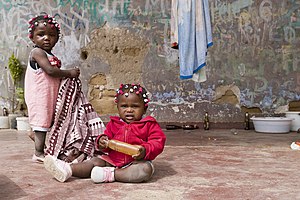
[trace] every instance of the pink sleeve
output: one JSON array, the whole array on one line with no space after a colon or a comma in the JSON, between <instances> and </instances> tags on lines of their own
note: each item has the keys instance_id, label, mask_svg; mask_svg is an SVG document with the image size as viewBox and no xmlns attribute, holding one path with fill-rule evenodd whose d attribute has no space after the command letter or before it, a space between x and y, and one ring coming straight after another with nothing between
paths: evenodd
<instances>
[{"instance_id":1,"label":"pink sleeve","mask_svg":"<svg viewBox=\"0 0 300 200\"><path fill-rule=\"evenodd\" d=\"M159 124L155 122L156 123L150 123L148 139L147 142L143 143L142 146L144 146L146 150L146 155L144 159L147 160L154 160L158 155L162 153L165 145L166 139L166 137L159 125Z\"/></svg>"}]
</instances>

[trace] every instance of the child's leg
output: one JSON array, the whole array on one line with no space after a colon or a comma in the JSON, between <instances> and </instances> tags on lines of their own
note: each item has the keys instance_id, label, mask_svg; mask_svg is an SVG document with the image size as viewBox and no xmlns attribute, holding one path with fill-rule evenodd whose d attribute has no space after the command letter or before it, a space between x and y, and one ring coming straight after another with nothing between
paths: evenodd
<instances>
[{"instance_id":1,"label":"child's leg","mask_svg":"<svg viewBox=\"0 0 300 200\"><path fill-rule=\"evenodd\" d=\"M44 157L44 150L46 135L47 132L39 131L34 131L35 137L34 136L35 148L35 155L39 157Z\"/></svg>"},{"instance_id":2,"label":"child's leg","mask_svg":"<svg viewBox=\"0 0 300 200\"><path fill-rule=\"evenodd\" d=\"M92 169L91 178L95 183L110 182L117 181L121 182L138 183L148 181L152 176L154 172L154 167L151 161L136 161L127 167L119 169L115 169L114 167L95 167Z\"/></svg>"},{"instance_id":3,"label":"child's leg","mask_svg":"<svg viewBox=\"0 0 300 200\"><path fill-rule=\"evenodd\" d=\"M154 167L151 161L136 161L129 166L125 168L117 169L115 171L115 180L121 182L137 183L149 181L152 176L154 172Z\"/></svg>"},{"instance_id":4,"label":"child's leg","mask_svg":"<svg viewBox=\"0 0 300 200\"><path fill-rule=\"evenodd\" d=\"M83 178L87 178L90 177L92 169L96 166L105 166L106 162L99 158L95 157L90 160L87 160L83 162L71 164L64 161L58 159L53 156L49 155L48 154L45 158L44 164L45 168L49 171L54 178L61 182L65 182L67 180L72 176Z\"/></svg>"},{"instance_id":5,"label":"child's leg","mask_svg":"<svg viewBox=\"0 0 300 200\"><path fill-rule=\"evenodd\" d=\"M92 159L84 161L84 162L79 163L71 164L72 174L73 176L81 178L87 178L91 177L91 173L92 169L96 166L102 167L106 166L106 162L103 160L97 157L93 157Z\"/></svg>"},{"instance_id":6,"label":"child's leg","mask_svg":"<svg viewBox=\"0 0 300 200\"><path fill-rule=\"evenodd\" d=\"M34 139L35 135L33 131L29 131L28 134L27 134L30 139L34 142L35 138Z\"/></svg>"}]
</instances>

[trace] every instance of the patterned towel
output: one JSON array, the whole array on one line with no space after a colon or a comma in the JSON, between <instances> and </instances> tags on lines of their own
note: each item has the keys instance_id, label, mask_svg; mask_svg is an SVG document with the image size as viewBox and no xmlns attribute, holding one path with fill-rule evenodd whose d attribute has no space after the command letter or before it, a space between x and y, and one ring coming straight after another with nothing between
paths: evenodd
<instances>
[{"instance_id":1,"label":"patterned towel","mask_svg":"<svg viewBox=\"0 0 300 200\"><path fill-rule=\"evenodd\" d=\"M98 115L94 110L91 104L89 103L81 90L81 80L73 78L69 78L62 81L60 87L56 106L54 123L51 129L49 139L49 146L45 153L52 155L68 162L80 162L84 159L94 156L94 142L98 135L103 134L105 127L102 121Z\"/></svg>"}]
</instances>

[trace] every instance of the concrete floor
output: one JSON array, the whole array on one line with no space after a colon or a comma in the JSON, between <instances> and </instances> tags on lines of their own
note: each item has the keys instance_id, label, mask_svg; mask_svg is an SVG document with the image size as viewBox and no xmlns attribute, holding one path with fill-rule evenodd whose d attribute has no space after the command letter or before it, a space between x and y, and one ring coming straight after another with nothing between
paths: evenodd
<instances>
[{"instance_id":1,"label":"concrete floor","mask_svg":"<svg viewBox=\"0 0 300 200\"><path fill-rule=\"evenodd\" d=\"M300 134L293 132L286 134L267 134L257 133L252 130L241 130L219 129L206 131L199 129L190 131L184 130L166 130L167 144L164 151L154 162L156 171L151 181L147 183L137 184L117 183L94 184L88 179L81 179L71 178L67 183L59 183L50 176L41 164L31 163L31 156L33 152L33 143L27 136L27 132L0 129L0 143L2 151L0 155L0 199L65 199L74 199L137 200L147 199L172 200L186 199L191 200L229 199L236 200L242 199L257 200L287 200L300 199L300 151L290 149L290 145L293 141L300 140Z\"/></svg>"}]
</instances>

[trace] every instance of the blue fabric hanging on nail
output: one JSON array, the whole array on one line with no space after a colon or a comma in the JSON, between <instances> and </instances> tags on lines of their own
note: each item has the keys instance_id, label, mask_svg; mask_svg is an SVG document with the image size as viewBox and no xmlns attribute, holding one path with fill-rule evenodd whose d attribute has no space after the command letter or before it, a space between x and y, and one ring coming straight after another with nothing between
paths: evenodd
<instances>
[{"instance_id":1,"label":"blue fabric hanging on nail","mask_svg":"<svg viewBox=\"0 0 300 200\"><path fill-rule=\"evenodd\" d=\"M180 79L198 79L198 82L205 81L206 79L206 75L205 73L198 73L206 64L207 48L213 45L212 38L211 24L209 11L209 7L208 0L172 0L171 21L171 44L178 43L179 53ZM201 74L205 76L205 77L199 77ZM195 74L198 76L193 78Z\"/></svg>"}]
</instances>

